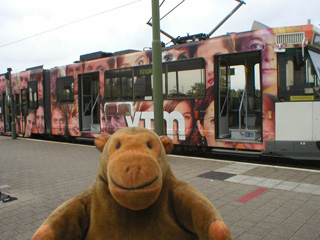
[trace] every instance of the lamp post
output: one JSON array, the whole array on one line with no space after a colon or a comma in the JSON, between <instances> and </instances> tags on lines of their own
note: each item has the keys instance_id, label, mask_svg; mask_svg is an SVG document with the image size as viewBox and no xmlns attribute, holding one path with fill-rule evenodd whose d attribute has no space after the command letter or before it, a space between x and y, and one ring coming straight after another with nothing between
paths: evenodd
<instances>
[{"instance_id":1,"label":"lamp post","mask_svg":"<svg viewBox=\"0 0 320 240\"><path fill-rule=\"evenodd\" d=\"M16 134L15 121L15 115L14 102L13 91L11 81L11 74L12 68L7 68L7 74L6 72L5 77L9 82L9 87L7 84L7 88L8 100L10 97L11 107L11 123L12 139L16 139L17 138ZM8 114L10 114L9 112Z\"/></svg>"},{"instance_id":2,"label":"lamp post","mask_svg":"<svg viewBox=\"0 0 320 240\"><path fill-rule=\"evenodd\" d=\"M159 135L163 135L163 105L162 74L162 67L161 48L160 33L159 0L152 0L152 27L153 31L152 52L152 61L153 79L153 83L154 117L154 128L155 132Z\"/></svg>"}]
</instances>

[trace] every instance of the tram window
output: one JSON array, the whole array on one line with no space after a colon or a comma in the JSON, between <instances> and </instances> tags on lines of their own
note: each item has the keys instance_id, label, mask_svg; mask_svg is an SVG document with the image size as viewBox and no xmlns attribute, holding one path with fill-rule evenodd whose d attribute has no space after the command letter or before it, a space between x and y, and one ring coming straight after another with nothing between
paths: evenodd
<instances>
[{"instance_id":1,"label":"tram window","mask_svg":"<svg viewBox=\"0 0 320 240\"><path fill-rule=\"evenodd\" d=\"M120 69L105 72L105 99L109 101L111 101L132 100L133 94L133 83L132 70L131 68L128 68L124 69Z\"/></svg>"},{"instance_id":2,"label":"tram window","mask_svg":"<svg viewBox=\"0 0 320 240\"><path fill-rule=\"evenodd\" d=\"M166 94L168 91L168 87L167 83L166 85L167 81L165 81L166 77L166 74L164 73L162 74L162 78L163 92L163 96L166 100L167 96L167 94Z\"/></svg>"},{"instance_id":3,"label":"tram window","mask_svg":"<svg viewBox=\"0 0 320 240\"><path fill-rule=\"evenodd\" d=\"M28 82L29 99L29 103L28 108L31 109L37 109L38 107L38 96L37 81L30 81L32 82Z\"/></svg>"},{"instance_id":4,"label":"tram window","mask_svg":"<svg viewBox=\"0 0 320 240\"><path fill-rule=\"evenodd\" d=\"M144 92L145 80L145 76L137 77L135 75L134 80L134 98L137 100L143 100Z\"/></svg>"},{"instance_id":5,"label":"tram window","mask_svg":"<svg viewBox=\"0 0 320 240\"><path fill-rule=\"evenodd\" d=\"M315 33L314 37L313 44L318 46L319 48L320 46L320 35L316 33Z\"/></svg>"},{"instance_id":6,"label":"tram window","mask_svg":"<svg viewBox=\"0 0 320 240\"><path fill-rule=\"evenodd\" d=\"M309 83L315 83L315 74L312 68L312 64L311 64L309 59L306 59L307 73L306 78L306 82Z\"/></svg>"},{"instance_id":7,"label":"tram window","mask_svg":"<svg viewBox=\"0 0 320 240\"><path fill-rule=\"evenodd\" d=\"M105 80L105 96L108 101L116 101L121 100L121 79L118 77L114 77L116 78L110 78Z\"/></svg>"},{"instance_id":8,"label":"tram window","mask_svg":"<svg viewBox=\"0 0 320 240\"><path fill-rule=\"evenodd\" d=\"M121 95L123 99L127 100L131 100L132 98L133 93L132 92L132 78L130 77L122 77L121 85L122 83L121 90L122 94Z\"/></svg>"},{"instance_id":9,"label":"tram window","mask_svg":"<svg viewBox=\"0 0 320 240\"><path fill-rule=\"evenodd\" d=\"M147 65L145 66L135 67L133 72L134 76L134 83L133 88L134 98L136 100L152 100L152 92L153 84L152 71L152 67L151 65Z\"/></svg>"},{"instance_id":10,"label":"tram window","mask_svg":"<svg viewBox=\"0 0 320 240\"><path fill-rule=\"evenodd\" d=\"M132 68L126 68L120 70L121 81L120 92L119 97L120 95L121 100L132 100L133 94L133 73Z\"/></svg>"},{"instance_id":11,"label":"tram window","mask_svg":"<svg viewBox=\"0 0 320 240\"><path fill-rule=\"evenodd\" d=\"M16 115L20 115L20 95L19 94L15 94L15 101L16 111Z\"/></svg>"},{"instance_id":12,"label":"tram window","mask_svg":"<svg viewBox=\"0 0 320 240\"><path fill-rule=\"evenodd\" d=\"M317 87L317 75L314 68L314 63L316 59L312 58L317 56L312 54L315 52L308 51L309 54L305 54L305 58L303 62L299 63L298 67L296 63L297 56L300 52L295 49L287 49L285 53L278 55L278 96L280 100L290 101L303 100L312 100L320 98L320 94L316 91L315 87Z\"/></svg>"},{"instance_id":13,"label":"tram window","mask_svg":"<svg viewBox=\"0 0 320 240\"><path fill-rule=\"evenodd\" d=\"M74 102L74 80L73 76L67 76L65 77L61 77L57 78L57 102L60 103L70 103Z\"/></svg>"},{"instance_id":14,"label":"tram window","mask_svg":"<svg viewBox=\"0 0 320 240\"><path fill-rule=\"evenodd\" d=\"M319 87L320 69L320 54L313 51L309 50L310 60L312 61L309 61L310 69L310 74L314 80L313 80L316 86Z\"/></svg>"},{"instance_id":15,"label":"tram window","mask_svg":"<svg viewBox=\"0 0 320 240\"><path fill-rule=\"evenodd\" d=\"M113 88L112 86L113 92L113 99L116 100L120 100L121 98L121 79L119 76L118 78L114 78L113 81Z\"/></svg>"},{"instance_id":16,"label":"tram window","mask_svg":"<svg viewBox=\"0 0 320 240\"><path fill-rule=\"evenodd\" d=\"M21 92L21 104L23 105L27 105L28 103L28 90L26 89L22 89Z\"/></svg>"},{"instance_id":17,"label":"tram window","mask_svg":"<svg viewBox=\"0 0 320 240\"><path fill-rule=\"evenodd\" d=\"M286 86L287 90L290 90L290 87L294 86L294 64L292 60L289 60L286 64Z\"/></svg>"},{"instance_id":18,"label":"tram window","mask_svg":"<svg viewBox=\"0 0 320 240\"><path fill-rule=\"evenodd\" d=\"M254 73L255 89L255 93L256 97L261 97L261 80L260 75L261 77L260 70L260 65L258 62L256 65L255 63L254 69Z\"/></svg>"},{"instance_id":19,"label":"tram window","mask_svg":"<svg viewBox=\"0 0 320 240\"><path fill-rule=\"evenodd\" d=\"M112 89L113 91L113 86L112 82L113 82L111 78L106 78L105 81L105 98L109 100L110 99L112 99L113 94L111 93L113 93Z\"/></svg>"},{"instance_id":20,"label":"tram window","mask_svg":"<svg viewBox=\"0 0 320 240\"><path fill-rule=\"evenodd\" d=\"M235 69L235 74L230 76L230 85L231 95L233 98L237 98L241 97L243 92L245 88L246 83L246 79L245 66L243 65L239 65L235 66L231 66Z\"/></svg>"},{"instance_id":21,"label":"tram window","mask_svg":"<svg viewBox=\"0 0 320 240\"><path fill-rule=\"evenodd\" d=\"M203 97L205 93L205 61L201 58L198 59L186 60L164 63L163 68L163 94L165 98L175 99L176 98L190 98ZM105 99L108 101L119 101L124 100L128 101L133 100L152 100L153 79L152 74L152 65L136 66L136 67L106 71L105 74Z\"/></svg>"},{"instance_id":22,"label":"tram window","mask_svg":"<svg viewBox=\"0 0 320 240\"><path fill-rule=\"evenodd\" d=\"M179 79L178 81L176 72L170 72L167 74L168 90L168 97L171 98L175 96L177 96L179 91L178 92L177 87L179 90Z\"/></svg>"},{"instance_id":23,"label":"tram window","mask_svg":"<svg viewBox=\"0 0 320 240\"><path fill-rule=\"evenodd\" d=\"M205 78L204 59L193 59L191 60L172 62L167 62L168 65L166 69L168 71L166 75L168 98L173 99L190 98L194 98L203 97L205 93Z\"/></svg>"},{"instance_id":24,"label":"tram window","mask_svg":"<svg viewBox=\"0 0 320 240\"><path fill-rule=\"evenodd\" d=\"M134 79L134 99L137 100L152 100L152 79L151 75L144 75L146 76L141 76L139 77L135 76Z\"/></svg>"}]
</instances>

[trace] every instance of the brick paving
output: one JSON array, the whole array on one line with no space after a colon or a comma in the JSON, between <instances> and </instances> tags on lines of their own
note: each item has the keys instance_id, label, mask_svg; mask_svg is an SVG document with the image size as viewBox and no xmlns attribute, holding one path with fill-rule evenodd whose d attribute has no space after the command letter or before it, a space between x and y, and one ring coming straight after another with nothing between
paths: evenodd
<instances>
[{"instance_id":1,"label":"brick paving","mask_svg":"<svg viewBox=\"0 0 320 240\"><path fill-rule=\"evenodd\" d=\"M231 231L235 239L258 240L283 240L320 239L320 171L265 166L227 161L211 160L196 158L169 156L169 161L177 177L194 186L210 199L221 214ZM50 213L63 202L81 192L94 181L99 162L100 154L93 146L79 145L23 139L13 140L9 137L0 136L0 187L3 193L9 194L19 199L6 203L0 202L0 240L30 239L32 235ZM261 194L250 199L251 194L262 189ZM243 202L236 201L247 196L247 201Z\"/></svg>"}]
</instances>

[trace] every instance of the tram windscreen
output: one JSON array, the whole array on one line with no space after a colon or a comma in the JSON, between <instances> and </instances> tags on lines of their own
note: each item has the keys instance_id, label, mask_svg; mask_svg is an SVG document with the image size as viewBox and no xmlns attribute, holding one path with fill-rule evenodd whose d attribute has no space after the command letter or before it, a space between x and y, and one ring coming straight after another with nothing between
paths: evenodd
<instances>
[{"instance_id":1,"label":"tram windscreen","mask_svg":"<svg viewBox=\"0 0 320 240\"><path fill-rule=\"evenodd\" d=\"M319 80L320 78L320 54L309 50L309 54L311 58L313 64L316 71L316 73L318 77Z\"/></svg>"}]
</instances>

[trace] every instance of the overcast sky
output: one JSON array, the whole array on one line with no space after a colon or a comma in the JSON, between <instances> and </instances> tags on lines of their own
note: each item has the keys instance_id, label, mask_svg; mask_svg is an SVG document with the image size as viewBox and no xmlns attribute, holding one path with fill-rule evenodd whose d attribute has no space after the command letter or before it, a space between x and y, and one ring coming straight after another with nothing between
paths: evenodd
<instances>
[{"instance_id":1,"label":"overcast sky","mask_svg":"<svg viewBox=\"0 0 320 240\"><path fill-rule=\"evenodd\" d=\"M70 0L57 0L53 1L43 0L0 0L0 73L5 73L8 67L13 68L13 73L21 71L31 67L42 65L47 69L68 64L78 60L80 55L98 51L113 52L128 49L141 50L152 45L152 28L146 24L152 14L151 0L92 0L88 1ZM308 19L320 29L320 4L319 0L300 1L296 0L245 0L246 4L241 7L213 36L223 35L229 32L238 32L250 30L254 19L270 27L276 27L300 25L306 24ZM185 0L183 4L161 21L161 28L174 37L202 33L208 34L217 24L237 6L238 2L231 0ZM166 0L160 11L161 16L182 0ZM167 44L170 40L162 35L161 40Z\"/></svg>"}]
</instances>

